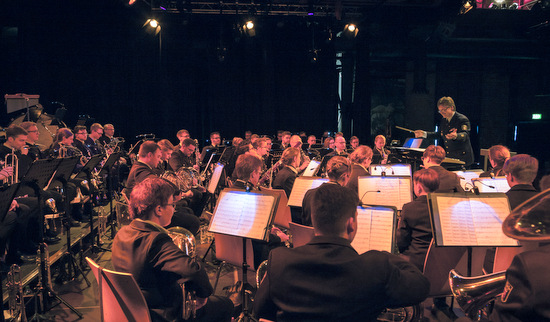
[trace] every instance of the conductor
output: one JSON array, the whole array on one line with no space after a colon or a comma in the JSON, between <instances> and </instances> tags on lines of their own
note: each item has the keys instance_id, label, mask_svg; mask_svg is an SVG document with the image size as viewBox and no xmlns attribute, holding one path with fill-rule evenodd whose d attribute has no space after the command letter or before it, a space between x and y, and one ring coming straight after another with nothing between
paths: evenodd
<instances>
[{"instance_id":1,"label":"conductor","mask_svg":"<svg viewBox=\"0 0 550 322\"><path fill-rule=\"evenodd\" d=\"M428 132L421 130L414 131L416 138L427 138L438 139L440 135L443 140L446 152L446 156L450 158L458 159L465 162L465 166L467 167L473 163L474 159L469 133L471 128L469 119L464 115L457 112L455 104L451 97L443 97L439 99L437 104L439 113L443 116L439 126L440 132Z\"/></svg>"}]
</instances>

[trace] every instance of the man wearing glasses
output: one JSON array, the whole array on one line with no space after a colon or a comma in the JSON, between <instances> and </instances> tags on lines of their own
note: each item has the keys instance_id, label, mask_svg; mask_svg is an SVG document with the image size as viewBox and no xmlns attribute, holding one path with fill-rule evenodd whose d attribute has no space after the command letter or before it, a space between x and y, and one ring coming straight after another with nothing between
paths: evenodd
<instances>
[{"instance_id":1,"label":"man wearing glasses","mask_svg":"<svg viewBox=\"0 0 550 322\"><path fill-rule=\"evenodd\" d=\"M440 135L443 140L446 152L446 156L450 158L458 159L465 162L465 166L467 167L472 164L474 160L473 151L471 146L469 134L471 128L469 120L466 116L457 112L455 104L451 97L441 97L437 104L439 112L442 116L439 128L440 132L428 132L421 130L414 131L416 138L425 138L438 139Z\"/></svg>"}]
</instances>

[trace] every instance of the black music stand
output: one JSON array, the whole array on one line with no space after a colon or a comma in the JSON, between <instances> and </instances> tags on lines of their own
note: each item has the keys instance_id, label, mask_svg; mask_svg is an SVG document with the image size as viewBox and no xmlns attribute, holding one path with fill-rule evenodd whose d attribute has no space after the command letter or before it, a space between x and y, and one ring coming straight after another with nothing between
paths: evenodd
<instances>
[{"instance_id":1,"label":"black music stand","mask_svg":"<svg viewBox=\"0 0 550 322\"><path fill-rule=\"evenodd\" d=\"M324 172L325 173L328 161L334 156L323 155L322 160L320 166L319 165L318 169L314 175L323 176Z\"/></svg>"},{"instance_id":2,"label":"black music stand","mask_svg":"<svg viewBox=\"0 0 550 322\"><path fill-rule=\"evenodd\" d=\"M68 182L73 170L80 159L79 157L75 156L76 157L62 158L60 163L56 171L53 176L53 180L57 180L62 184L65 203L65 214L62 219L66 234L66 240L67 248L62 257L67 259L67 280L73 280L76 278L77 273L81 275L89 287L91 284L79 264L77 264L71 249L71 222L70 218L71 214L67 212L70 207L70 201L67 196L68 186ZM75 274L73 276L73 270Z\"/></svg>"},{"instance_id":3,"label":"black music stand","mask_svg":"<svg viewBox=\"0 0 550 322\"><path fill-rule=\"evenodd\" d=\"M5 187L0 187L0 223L2 223L9 210L9 209L18 189L19 185L18 183ZM0 321L5 321L3 312L4 310L3 301L0 301L0 310L1 314ZM1 273L0 275L0 294L4 295L3 294L3 285L4 283L3 278Z\"/></svg>"},{"instance_id":4,"label":"black music stand","mask_svg":"<svg viewBox=\"0 0 550 322\"><path fill-rule=\"evenodd\" d=\"M111 222L110 224L111 228L111 239L114 239L116 231L116 224L115 222L116 216L113 216L113 200L114 192L112 178L112 169L117 161L118 161L123 153L117 152L109 155L108 159L104 163L100 171L99 172L99 176L103 177L106 176L107 180L107 191L109 203L109 214ZM99 230L98 232L97 240L98 246L100 242Z\"/></svg>"},{"instance_id":5,"label":"black music stand","mask_svg":"<svg viewBox=\"0 0 550 322\"><path fill-rule=\"evenodd\" d=\"M44 239L44 218L39 219L39 237L40 241L38 252L40 259L40 268L39 270L40 276L35 293L36 298L40 292L42 300L40 313L43 313L47 305L46 300L52 297L56 298L59 302L63 304L81 318L83 315L55 292L51 286L49 273L47 260L48 254L48 249ZM35 194L38 198L39 213L43 215L43 206L44 198L42 193L42 189L51 179L62 160L60 159L44 159L33 162L21 182L21 185L26 185L34 189ZM37 309L31 320L49 320L39 313Z\"/></svg>"},{"instance_id":6,"label":"black music stand","mask_svg":"<svg viewBox=\"0 0 550 322\"><path fill-rule=\"evenodd\" d=\"M249 311L248 304L248 294L246 290L252 288L247 282L247 271L249 267L246 258L247 251L246 246L247 239L253 239L267 241L269 236L270 227L273 222L279 200L279 195L264 191L260 192L243 191L236 189L224 189L221 193L209 227L211 232L229 235L242 238L243 243L242 254L242 276L243 286L241 290L242 306L242 312L238 321L256 321ZM257 206L260 204L264 207Z\"/></svg>"}]
</instances>

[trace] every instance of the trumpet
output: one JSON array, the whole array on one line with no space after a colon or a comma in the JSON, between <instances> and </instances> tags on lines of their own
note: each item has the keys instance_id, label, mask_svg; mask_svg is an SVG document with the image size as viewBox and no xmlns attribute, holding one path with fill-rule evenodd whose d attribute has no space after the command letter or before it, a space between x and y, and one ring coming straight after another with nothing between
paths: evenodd
<instances>
[{"instance_id":1,"label":"trumpet","mask_svg":"<svg viewBox=\"0 0 550 322\"><path fill-rule=\"evenodd\" d=\"M13 172L10 176L5 179L5 183L9 185L16 183L18 183L19 179L19 169L18 164L19 166L19 161L14 149L12 149L12 152L6 155L4 159L4 165L6 168L11 167L13 168Z\"/></svg>"},{"instance_id":2,"label":"trumpet","mask_svg":"<svg viewBox=\"0 0 550 322\"><path fill-rule=\"evenodd\" d=\"M503 293L506 280L505 271L495 273L476 277L464 277L459 275L455 270L451 270L449 274L449 282L451 290L457 302L469 318L475 321L480 320L484 314L483 310L488 303L496 297Z\"/></svg>"}]
</instances>

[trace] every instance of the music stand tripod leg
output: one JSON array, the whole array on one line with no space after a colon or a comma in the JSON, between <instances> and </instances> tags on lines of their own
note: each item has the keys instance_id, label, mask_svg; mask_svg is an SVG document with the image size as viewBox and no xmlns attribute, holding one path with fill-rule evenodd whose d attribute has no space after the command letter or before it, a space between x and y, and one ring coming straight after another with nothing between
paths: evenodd
<instances>
[{"instance_id":1,"label":"music stand tripod leg","mask_svg":"<svg viewBox=\"0 0 550 322\"><path fill-rule=\"evenodd\" d=\"M249 266L246 260L247 249L246 244L247 238L243 238L243 252L242 275L242 281L243 279L241 292L242 306L242 311L238 319L239 322L246 322L251 321L258 322L258 320L254 318L250 312L248 307L249 299L247 289L251 289L251 285L248 283L247 276L247 271Z\"/></svg>"}]
</instances>

